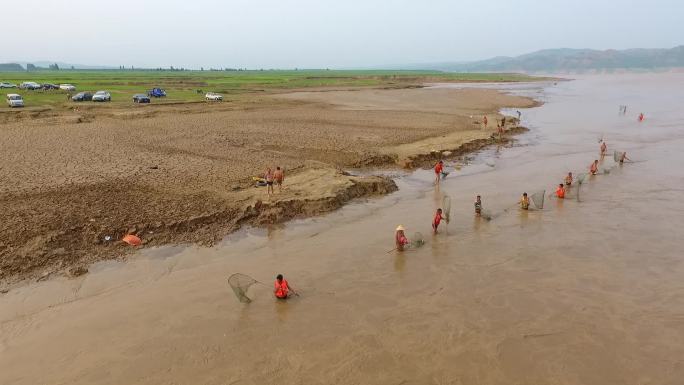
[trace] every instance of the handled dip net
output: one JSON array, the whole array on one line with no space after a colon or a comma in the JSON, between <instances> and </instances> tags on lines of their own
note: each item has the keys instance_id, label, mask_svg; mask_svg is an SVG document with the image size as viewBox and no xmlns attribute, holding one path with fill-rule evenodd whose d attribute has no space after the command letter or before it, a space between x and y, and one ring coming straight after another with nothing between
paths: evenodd
<instances>
[{"instance_id":1,"label":"handled dip net","mask_svg":"<svg viewBox=\"0 0 684 385\"><path fill-rule=\"evenodd\" d=\"M537 209L543 209L544 205L545 198L545 194L546 190L541 190L530 195L530 200L534 205Z\"/></svg>"},{"instance_id":2,"label":"handled dip net","mask_svg":"<svg viewBox=\"0 0 684 385\"><path fill-rule=\"evenodd\" d=\"M247 295L247 291L251 286L260 282L246 275L239 273L235 273L228 278L228 282L239 301L243 303L249 303L252 301Z\"/></svg>"},{"instance_id":3,"label":"handled dip net","mask_svg":"<svg viewBox=\"0 0 684 385\"><path fill-rule=\"evenodd\" d=\"M411 239L411 247L416 248L422 247L425 243L424 237L423 236L420 232L416 232L412 238Z\"/></svg>"},{"instance_id":4,"label":"handled dip net","mask_svg":"<svg viewBox=\"0 0 684 385\"><path fill-rule=\"evenodd\" d=\"M450 198L448 195L444 195L443 199L442 200L442 206L443 214L448 223L450 218L451 202Z\"/></svg>"}]
</instances>

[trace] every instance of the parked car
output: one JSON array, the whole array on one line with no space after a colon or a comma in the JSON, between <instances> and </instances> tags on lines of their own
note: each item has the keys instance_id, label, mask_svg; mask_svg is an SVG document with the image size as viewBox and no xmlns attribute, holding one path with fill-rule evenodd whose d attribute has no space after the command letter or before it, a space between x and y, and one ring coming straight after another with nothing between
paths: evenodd
<instances>
[{"instance_id":1,"label":"parked car","mask_svg":"<svg viewBox=\"0 0 684 385\"><path fill-rule=\"evenodd\" d=\"M4 82L0 82L0 88L16 88L17 86L18 85L10 83Z\"/></svg>"},{"instance_id":2,"label":"parked car","mask_svg":"<svg viewBox=\"0 0 684 385\"><path fill-rule=\"evenodd\" d=\"M222 101L223 99L222 95L213 92L209 92L205 95L205 99L208 101Z\"/></svg>"},{"instance_id":3,"label":"parked car","mask_svg":"<svg viewBox=\"0 0 684 385\"><path fill-rule=\"evenodd\" d=\"M151 100L150 99L147 95L143 94L137 94L133 96L133 102L136 103L150 103Z\"/></svg>"},{"instance_id":4,"label":"parked car","mask_svg":"<svg viewBox=\"0 0 684 385\"><path fill-rule=\"evenodd\" d=\"M59 86L55 85L56 84L44 83L46 84L42 84L42 89L46 90L59 89Z\"/></svg>"},{"instance_id":5,"label":"parked car","mask_svg":"<svg viewBox=\"0 0 684 385\"><path fill-rule=\"evenodd\" d=\"M7 94L6 99L8 104L10 108L19 107L24 107L24 102L21 96L17 94Z\"/></svg>"},{"instance_id":6,"label":"parked car","mask_svg":"<svg viewBox=\"0 0 684 385\"><path fill-rule=\"evenodd\" d=\"M72 97L72 100L77 102L84 101L91 101L93 98L93 94L89 92L80 92L78 93Z\"/></svg>"},{"instance_id":7,"label":"parked car","mask_svg":"<svg viewBox=\"0 0 684 385\"><path fill-rule=\"evenodd\" d=\"M92 97L92 101L96 102L100 102L111 101L111 96L109 92L105 91L97 91Z\"/></svg>"},{"instance_id":8,"label":"parked car","mask_svg":"<svg viewBox=\"0 0 684 385\"><path fill-rule=\"evenodd\" d=\"M19 87L20 89L35 90L41 89L41 85L37 83L33 82L22 82Z\"/></svg>"},{"instance_id":9,"label":"parked car","mask_svg":"<svg viewBox=\"0 0 684 385\"><path fill-rule=\"evenodd\" d=\"M59 87L61 90L70 91L75 91L76 89L76 87L70 84L60 84Z\"/></svg>"},{"instance_id":10,"label":"parked car","mask_svg":"<svg viewBox=\"0 0 684 385\"><path fill-rule=\"evenodd\" d=\"M165 97L167 96L166 91L160 88L154 88L146 93L150 97L157 97L157 98L161 97Z\"/></svg>"}]
</instances>

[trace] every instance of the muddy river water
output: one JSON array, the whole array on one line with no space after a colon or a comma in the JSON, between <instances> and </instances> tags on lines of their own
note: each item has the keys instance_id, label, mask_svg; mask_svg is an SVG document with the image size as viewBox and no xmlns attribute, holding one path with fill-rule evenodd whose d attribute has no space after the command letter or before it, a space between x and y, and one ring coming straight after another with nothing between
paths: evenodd
<instances>
[{"instance_id":1,"label":"muddy river water","mask_svg":"<svg viewBox=\"0 0 684 385\"><path fill-rule=\"evenodd\" d=\"M452 172L437 191L431 184L431 170L397 175L400 191L387 197L354 203L334 213L269 229L253 229L234 234L214 248L172 247L145 250L127 263L102 263L91 267L89 274L75 279L54 279L22 286L0 295L0 384L596 384L680 384L684 382L684 253L681 246L684 224L684 73L583 76L573 81L512 87L510 91L534 95L546 104L522 112L523 124L531 128L514 147L484 150L460 170ZM553 190L567 172L584 173L598 154L600 137L606 138L609 153L624 150L634 162L618 167L608 155L600 167L611 172L589 178L582 187L581 200L546 198L544 210L525 212L509 208L523 191ZM393 231L398 223L426 235L427 245L414 251L386 253L393 247ZM251 287L252 304L239 304L225 281L232 272L245 273L269 285ZM445 192L452 198L452 221L436 236L430 235L430 221ZM287 302L275 302L269 289L276 274L282 272L302 295ZM473 217L473 200L477 193L496 218L486 221ZM628 105L627 115L619 115L619 105ZM645 112L645 121L637 122L638 112Z\"/></svg>"}]
</instances>

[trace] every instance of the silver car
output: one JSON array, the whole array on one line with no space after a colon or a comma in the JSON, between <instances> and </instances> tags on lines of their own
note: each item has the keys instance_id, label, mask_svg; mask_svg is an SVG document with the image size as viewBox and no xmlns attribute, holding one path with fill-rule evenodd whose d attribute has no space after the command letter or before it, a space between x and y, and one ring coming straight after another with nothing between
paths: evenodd
<instances>
[{"instance_id":1,"label":"silver car","mask_svg":"<svg viewBox=\"0 0 684 385\"><path fill-rule=\"evenodd\" d=\"M92 96L92 101L96 102L100 102L111 101L111 96L109 92L105 91L98 91Z\"/></svg>"},{"instance_id":2,"label":"silver car","mask_svg":"<svg viewBox=\"0 0 684 385\"><path fill-rule=\"evenodd\" d=\"M24 103L23 99L20 95L16 94L7 94L6 99L8 104L10 108L19 107L24 107Z\"/></svg>"},{"instance_id":3,"label":"silver car","mask_svg":"<svg viewBox=\"0 0 684 385\"><path fill-rule=\"evenodd\" d=\"M18 85L10 83L4 82L0 82L0 88L16 88L17 86Z\"/></svg>"}]
</instances>

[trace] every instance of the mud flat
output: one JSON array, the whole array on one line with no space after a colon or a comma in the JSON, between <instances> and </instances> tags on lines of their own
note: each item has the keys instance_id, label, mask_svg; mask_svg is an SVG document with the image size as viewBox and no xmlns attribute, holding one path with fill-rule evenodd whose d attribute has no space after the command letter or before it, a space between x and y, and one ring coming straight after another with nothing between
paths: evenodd
<instances>
[{"instance_id":1,"label":"mud flat","mask_svg":"<svg viewBox=\"0 0 684 385\"><path fill-rule=\"evenodd\" d=\"M501 107L524 108L538 104L533 100L488 89L409 89L322 90L246 97L237 102L217 105L195 104L126 110L117 108L31 111L29 116L13 115L1 121L0 182L0 280L7 283L26 278L44 278L54 273L81 274L85 265L98 260L124 257L133 249L117 241L125 233L137 233L146 245L189 243L209 245L244 225L260 226L331 211L352 199L388 193L397 189L393 181L384 177L353 177L341 171L348 168L391 167L423 167L441 156L443 150L458 155L494 143L492 127ZM268 198L264 188L254 188L252 176L261 175L267 167L282 166L286 171L286 189ZM491 128L484 130L479 120L487 113Z\"/></svg>"}]
</instances>

